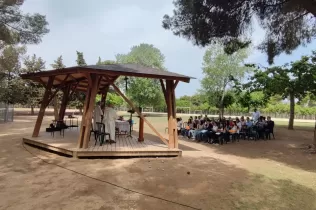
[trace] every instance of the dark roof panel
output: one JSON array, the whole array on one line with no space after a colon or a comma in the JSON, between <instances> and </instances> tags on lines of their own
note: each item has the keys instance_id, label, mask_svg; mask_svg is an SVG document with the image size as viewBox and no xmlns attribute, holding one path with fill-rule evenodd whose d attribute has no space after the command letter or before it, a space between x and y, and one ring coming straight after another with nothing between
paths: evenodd
<instances>
[{"instance_id":1,"label":"dark roof panel","mask_svg":"<svg viewBox=\"0 0 316 210\"><path fill-rule=\"evenodd\" d=\"M101 82L103 86L99 88L103 87L105 83L109 83L108 80L114 79L120 76L126 76L148 78L158 79L175 80L186 82L190 82L190 79L195 79L195 78L171 72L163 70L141 66L136 64L111 64L107 65L99 65L77 66L40 72L23 74L20 76L24 79L28 79L47 85L48 77L55 76L54 81L54 87L67 84L72 84L80 82L81 88L83 84L88 84L87 73L92 73L97 74L101 76ZM67 74L69 76L63 76Z\"/></svg>"}]
</instances>

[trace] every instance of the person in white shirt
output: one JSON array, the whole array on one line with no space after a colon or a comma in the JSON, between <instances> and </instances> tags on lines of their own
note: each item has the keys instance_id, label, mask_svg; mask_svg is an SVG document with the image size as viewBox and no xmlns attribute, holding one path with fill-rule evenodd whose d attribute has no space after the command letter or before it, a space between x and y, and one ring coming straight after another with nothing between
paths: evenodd
<instances>
[{"instance_id":1,"label":"person in white shirt","mask_svg":"<svg viewBox=\"0 0 316 210\"><path fill-rule=\"evenodd\" d=\"M101 121L103 115L102 111L100 107L100 102L97 102L94 109L93 114L93 130L96 131L97 129L97 123L96 125L97 121L99 123L101 123L102 119Z\"/></svg>"},{"instance_id":2,"label":"person in white shirt","mask_svg":"<svg viewBox=\"0 0 316 210\"><path fill-rule=\"evenodd\" d=\"M254 109L254 111L252 115L252 118L254 122L257 122L259 120L260 116L260 112L256 109Z\"/></svg>"},{"instance_id":3,"label":"person in white shirt","mask_svg":"<svg viewBox=\"0 0 316 210\"><path fill-rule=\"evenodd\" d=\"M110 134L111 139L108 140L112 143L116 143L115 140L115 124L116 120L118 117L116 111L113 107L114 107L114 104L110 102L108 102L107 106L104 111L104 117L105 123L104 121L105 127L105 132L110 133Z\"/></svg>"},{"instance_id":4,"label":"person in white shirt","mask_svg":"<svg viewBox=\"0 0 316 210\"><path fill-rule=\"evenodd\" d=\"M216 123L213 123L213 126L212 131L216 133L218 130L218 125L217 127Z\"/></svg>"},{"instance_id":5,"label":"person in white shirt","mask_svg":"<svg viewBox=\"0 0 316 210\"><path fill-rule=\"evenodd\" d=\"M177 125L178 135L180 135L181 131L181 130L183 126L182 118L177 118Z\"/></svg>"}]
</instances>

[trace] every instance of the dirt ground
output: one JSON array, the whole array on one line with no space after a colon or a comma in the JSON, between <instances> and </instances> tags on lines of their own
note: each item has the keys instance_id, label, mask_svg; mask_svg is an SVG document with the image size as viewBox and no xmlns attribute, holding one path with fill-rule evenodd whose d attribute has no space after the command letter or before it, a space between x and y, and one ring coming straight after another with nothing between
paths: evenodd
<instances>
[{"instance_id":1,"label":"dirt ground","mask_svg":"<svg viewBox=\"0 0 316 210\"><path fill-rule=\"evenodd\" d=\"M289 131L283 128L276 128L276 140L264 141L242 141L221 146L194 142L184 139L180 139L180 147L183 151L183 157L179 158L106 159L77 159L65 157L39 150L30 146L22 145L22 137L31 133L34 125L35 117L24 116L15 118L15 123L0 124L0 209L11 210L38 210L49 209L84 210L149 209L173 210L178 209L248 209L255 210L282 209L286 210L293 209L307 210L316 209L316 155L311 155L304 149L304 145L310 143L313 133L305 130ZM165 125L157 121L156 127L163 131ZM148 128L146 138L154 138ZM39 157L47 162L42 161Z\"/></svg>"}]
</instances>

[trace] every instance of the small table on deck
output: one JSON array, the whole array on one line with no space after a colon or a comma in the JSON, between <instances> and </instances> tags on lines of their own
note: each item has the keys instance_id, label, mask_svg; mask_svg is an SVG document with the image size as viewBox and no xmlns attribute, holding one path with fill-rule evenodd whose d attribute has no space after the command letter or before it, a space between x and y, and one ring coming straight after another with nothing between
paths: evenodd
<instances>
[{"instance_id":1,"label":"small table on deck","mask_svg":"<svg viewBox=\"0 0 316 210\"><path fill-rule=\"evenodd\" d=\"M70 116L68 116L69 122L68 128L69 126L69 128L76 127L77 127L77 130L79 126L78 125L78 117ZM74 124L74 119L76 119L76 124Z\"/></svg>"},{"instance_id":2,"label":"small table on deck","mask_svg":"<svg viewBox=\"0 0 316 210\"><path fill-rule=\"evenodd\" d=\"M124 121L116 120L115 125L115 126L118 130L118 133L121 134L121 132L125 132L125 134L129 132L130 128L130 123L128 121Z\"/></svg>"}]
</instances>

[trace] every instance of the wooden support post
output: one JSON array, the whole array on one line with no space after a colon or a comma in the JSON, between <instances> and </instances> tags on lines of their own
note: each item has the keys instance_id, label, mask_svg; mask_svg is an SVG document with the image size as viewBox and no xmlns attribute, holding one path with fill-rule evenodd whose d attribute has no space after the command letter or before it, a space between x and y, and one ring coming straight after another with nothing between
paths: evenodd
<instances>
[{"instance_id":1,"label":"wooden support post","mask_svg":"<svg viewBox=\"0 0 316 210\"><path fill-rule=\"evenodd\" d=\"M113 84L111 84L117 93L131 106L131 108L135 110L136 112L152 130L167 146L168 144L168 143L164 137L153 127L150 123L141 113L134 105L120 90L116 85L112 83Z\"/></svg>"},{"instance_id":2,"label":"wooden support post","mask_svg":"<svg viewBox=\"0 0 316 210\"><path fill-rule=\"evenodd\" d=\"M86 110L89 105L88 106L89 102L91 93L91 88L88 86L85 96L85 100L83 108L82 120L81 121L80 132L78 142L78 148L82 148L83 146L83 140L86 128L85 130L85 120ZM91 132L89 131L88 131L89 133Z\"/></svg>"},{"instance_id":3,"label":"wooden support post","mask_svg":"<svg viewBox=\"0 0 316 210\"><path fill-rule=\"evenodd\" d=\"M104 111L106 103L107 94L109 89L109 85L106 85L104 88L103 93L102 91L101 104L101 109L104 114Z\"/></svg>"},{"instance_id":4,"label":"wooden support post","mask_svg":"<svg viewBox=\"0 0 316 210\"><path fill-rule=\"evenodd\" d=\"M63 96L61 105L59 113L59 120L63 120L64 118L67 105L67 104L69 100L69 98L71 86L70 85L66 86L63 90Z\"/></svg>"},{"instance_id":5,"label":"wooden support post","mask_svg":"<svg viewBox=\"0 0 316 210\"><path fill-rule=\"evenodd\" d=\"M175 94L175 85L177 85L177 82L174 83L172 80L167 80L166 83L166 100L168 111L168 122L169 142L169 148L178 148L178 137L177 130L176 113Z\"/></svg>"},{"instance_id":6,"label":"wooden support post","mask_svg":"<svg viewBox=\"0 0 316 210\"><path fill-rule=\"evenodd\" d=\"M174 139L174 148L178 148L178 135L176 113L176 103L175 90L177 83L177 81L173 86L171 93L172 91L172 98L171 96L172 102L171 101L173 116L173 123L174 129L173 133Z\"/></svg>"},{"instance_id":7,"label":"wooden support post","mask_svg":"<svg viewBox=\"0 0 316 210\"><path fill-rule=\"evenodd\" d=\"M87 148L88 146L89 141L90 137L90 132L92 120L92 115L94 107L96 94L97 94L100 82L99 81L99 75L94 74L90 74L90 78L89 75L87 75L90 79L87 80L91 82L88 89L89 89L89 93L87 99L86 97L85 106L85 111L84 116L82 120L82 124L80 133L79 144L79 148L82 144L82 148Z\"/></svg>"},{"instance_id":8,"label":"wooden support post","mask_svg":"<svg viewBox=\"0 0 316 210\"><path fill-rule=\"evenodd\" d=\"M47 107L49 102L49 98L51 94L51 89L53 85L54 77L55 76L50 76L48 80L47 87L46 85L45 91L41 105L36 122L34 128L33 132L32 137L38 137L38 136L42 123L45 112L46 107Z\"/></svg>"},{"instance_id":9,"label":"wooden support post","mask_svg":"<svg viewBox=\"0 0 316 210\"><path fill-rule=\"evenodd\" d=\"M139 136L138 140L139 142L144 141L144 121L142 117L138 117L140 118L139 123ZM140 112L142 111L140 110L139 110Z\"/></svg>"}]
</instances>

